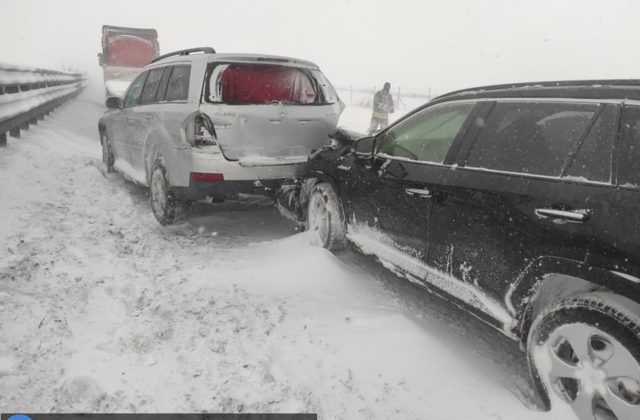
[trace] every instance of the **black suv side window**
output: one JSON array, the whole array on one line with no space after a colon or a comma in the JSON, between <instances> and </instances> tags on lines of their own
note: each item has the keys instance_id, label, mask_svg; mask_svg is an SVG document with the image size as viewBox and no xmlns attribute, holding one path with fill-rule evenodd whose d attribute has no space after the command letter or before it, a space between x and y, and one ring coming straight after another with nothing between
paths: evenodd
<instances>
[{"instance_id":1,"label":"black suv side window","mask_svg":"<svg viewBox=\"0 0 640 420\"><path fill-rule=\"evenodd\" d=\"M621 185L640 187L640 106L626 106L623 112L621 123L621 136L619 150L618 184Z\"/></svg>"},{"instance_id":2,"label":"black suv side window","mask_svg":"<svg viewBox=\"0 0 640 420\"><path fill-rule=\"evenodd\" d=\"M439 163L443 162L450 147L475 104L471 103L455 103L432 106L415 114L387 130L378 141L378 153L420 161Z\"/></svg>"},{"instance_id":3,"label":"black suv side window","mask_svg":"<svg viewBox=\"0 0 640 420\"><path fill-rule=\"evenodd\" d=\"M474 144L466 161L466 166L511 172L553 176L560 176L571 154L575 149L577 143L591 126L594 117L598 108L597 104L562 103L542 102L514 102L498 102L487 119Z\"/></svg>"},{"instance_id":4,"label":"black suv side window","mask_svg":"<svg viewBox=\"0 0 640 420\"><path fill-rule=\"evenodd\" d=\"M137 76L131 84L128 89L123 102L123 107L130 107L138 105L140 96L144 83L149 72L147 71Z\"/></svg>"},{"instance_id":5,"label":"black suv side window","mask_svg":"<svg viewBox=\"0 0 640 420\"><path fill-rule=\"evenodd\" d=\"M613 139L615 134L618 111L618 106L611 104L604 105L591 129L578 147L567 171L567 177L586 179L590 181L605 182L611 182L612 155L613 149Z\"/></svg>"},{"instance_id":6,"label":"black suv side window","mask_svg":"<svg viewBox=\"0 0 640 420\"><path fill-rule=\"evenodd\" d=\"M175 65L173 69L168 81L168 84L165 99L167 101L185 101L188 99L191 65Z\"/></svg>"},{"instance_id":7,"label":"black suv side window","mask_svg":"<svg viewBox=\"0 0 640 420\"><path fill-rule=\"evenodd\" d=\"M162 77L165 68L158 68L156 69L150 70L149 74L146 80L141 94L139 104L146 104L155 102L156 93Z\"/></svg>"}]
</instances>

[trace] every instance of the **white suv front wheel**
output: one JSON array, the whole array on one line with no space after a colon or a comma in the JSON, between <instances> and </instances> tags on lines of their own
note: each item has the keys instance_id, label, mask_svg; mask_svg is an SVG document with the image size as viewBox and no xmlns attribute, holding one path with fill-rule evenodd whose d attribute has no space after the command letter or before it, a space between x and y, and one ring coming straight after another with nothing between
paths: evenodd
<instances>
[{"instance_id":1,"label":"white suv front wheel","mask_svg":"<svg viewBox=\"0 0 640 420\"><path fill-rule=\"evenodd\" d=\"M114 163L115 159L108 135L105 129L100 132L101 143L102 149L102 160L108 174L114 172Z\"/></svg>"}]
</instances>

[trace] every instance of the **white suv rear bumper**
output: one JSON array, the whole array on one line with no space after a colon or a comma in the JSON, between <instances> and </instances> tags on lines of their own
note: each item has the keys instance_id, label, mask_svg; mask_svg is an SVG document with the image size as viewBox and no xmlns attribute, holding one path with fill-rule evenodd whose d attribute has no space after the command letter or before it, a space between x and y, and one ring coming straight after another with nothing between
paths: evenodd
<instances>
[{"instance_id":1,"label":"white suv rear bumper","mask_svg":"<svg viewBox=\"0 0 640 420\"><path fill-rule=\"evenodd\" d=\"M285 179L302 175L308 163L250 166L243 166L237 161L229 161L220 153L213 153L195 149L185 150L182 157L185 164L169 169L170 184L179 191L179 195L191 199L201 198L211 195L227 195L237 192L257 192L273 191ZM222 179L210 180L194 179L193 173L198 174L220 174Z\"/></svg>"}]
</instances>

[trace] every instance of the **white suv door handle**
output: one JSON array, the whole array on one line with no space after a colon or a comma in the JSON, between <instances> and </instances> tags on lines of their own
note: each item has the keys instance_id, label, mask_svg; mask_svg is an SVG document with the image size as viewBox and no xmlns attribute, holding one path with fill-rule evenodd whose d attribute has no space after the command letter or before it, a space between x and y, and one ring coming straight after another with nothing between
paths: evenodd
<instances>
[{"instance_id":1,"label":"white suv door handle","mask_svg":"<svg viewBox=\"0 0 640 420\"><path fill-rule=\"evenodd\" d=\"M586 210L577 210L569 211L552 209L544 208L539 208L535 210L535 213L538 217L546 219L563 219L568 221L573 222L581 223L587 220L589 216L589 212Z\"/></svg>"},{"instance_id":2,"label":"white suv door handle","mask_svg":"<svg viewBox=\"0 0 640 420\"><path fill-rule=\"evenodd\" d=\"M407 194L412 196L419 197L429 198L433 196L430 190L426 189L410 188L406 188L405 191Z\"/></svg>"}]
</instances>

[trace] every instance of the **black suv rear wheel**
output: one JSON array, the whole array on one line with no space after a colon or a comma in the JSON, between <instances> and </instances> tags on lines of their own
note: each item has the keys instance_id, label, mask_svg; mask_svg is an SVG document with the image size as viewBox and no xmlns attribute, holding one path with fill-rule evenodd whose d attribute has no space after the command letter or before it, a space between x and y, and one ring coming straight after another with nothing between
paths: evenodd
<instances>
[{"instance_id":1,"label":"black suv rear wheel","mask_svg":"<svg viewBox=\"0 0 640 420\"><path fill-rule=\"evenodd\" d=\"M534 381L547 393L543 396L550 405L567 403L581 420L629 420L640 419L640 322L637 315L624 307L597 296L586 295L563 300L551 306L536 318L529 335L528 354L530 370Z\"/></svg>"}]
</instances>

